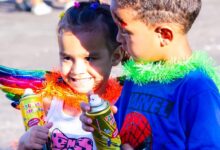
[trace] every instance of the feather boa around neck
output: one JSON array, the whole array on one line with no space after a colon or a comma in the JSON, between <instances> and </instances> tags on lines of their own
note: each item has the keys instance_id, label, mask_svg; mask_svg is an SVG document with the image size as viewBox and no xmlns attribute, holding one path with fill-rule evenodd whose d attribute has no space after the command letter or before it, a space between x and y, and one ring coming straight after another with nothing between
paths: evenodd
<instances>
[{"instance_id":1,"label":"feather boa around neck","mask_svg":"<svg viewBox=\"0 0 220 150\"><path fill-rule=\"evenodd\" d=\"M86 94L80 94L75 91L68 86L62 79L59 73L51 73L47 75L46 76L46 82L45 88L38 94L41 94L43 98L48 98L46 99L51 100L55 97L58 99L63 100L66 106L67 105L75 114L79 114L77 113L81 112L80 105L81 102L88 102L88 98ZM122 88L122 87L116 79L109 79L107 84L105 93L99 96L108 101L112 104L114 104L120 95Z\"/></svg>"},{"instance_id":2,"label":"feather boa around neck","mask_svg":"<svg viewBox=\"0 0 220 150\"><path fill-rule=\"evenodd\" d=\"M220 88L220 79L213 64L213 60L210 58L204 53L198 52L196 52L192 54L192 55L189 59L180 61L170 61L162 62L164 61L156 62L146 62L141 61L141 63L137 63L132 60L130 60L124 64L124 74L126 77L126 79L131 80L135 83L140 85L151 82L157 82L162 83L164 84L169 83L177 79L182 78L190 72L198 69L201 70L207 74L216 84L219 90Z\"/></svg>"}]
</instances>

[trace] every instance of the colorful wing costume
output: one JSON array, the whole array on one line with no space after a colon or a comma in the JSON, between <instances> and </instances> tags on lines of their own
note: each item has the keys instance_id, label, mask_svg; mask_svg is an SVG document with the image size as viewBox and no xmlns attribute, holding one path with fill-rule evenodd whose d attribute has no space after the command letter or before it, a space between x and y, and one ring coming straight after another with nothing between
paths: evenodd
<instances>
[{"instance_id":1,"label":"colorful wing costume","mask_svg":"<svg viewBox=\"0 0 220 150\"><path fill-rule=\"evenodd\" d=\"M6 97L12 101L11 105L16 108L19 109L19 100L24 93L25 89L30 88L37 94L42 94L40 95L44 98L48 98L52 100L53 97L57 97L58 99L65 100L66 104L67 104L73 107L78 113L80 110L80 106L79 108L81 102L86 102L88 101L87 96L86 94L80 94L75 91L66 84L62 78L60 73L57 71L32 70L24 70L11 68L3 66L0 65L0 89L4 92L6 93ZM108 82L107 86L106 91L104 94L100 95L103 99L109 100L112 104L117 100L120 95L122 87L118 81L114 79L110 79ZM122 79L121 77L120 80Z\"/></svg>"},{"instance_id":2,"label":"colorful wing costume","mask_svg":"<svg viewBox=\"0 0 220 150\"><path fill-rule=\"evenodd\" d=\"M4 92L6 93L6 97L12 100L12 106L15 106L13 107L18 108L19 100L24 93L24 90L27 88L32 88L35 93L39 93L44 87L45 78L45 74L51 73L46 71L41 70L37 70L29 71L10 68L3 66L0 65L0 89Z\"/></svg>"}]
</instances>

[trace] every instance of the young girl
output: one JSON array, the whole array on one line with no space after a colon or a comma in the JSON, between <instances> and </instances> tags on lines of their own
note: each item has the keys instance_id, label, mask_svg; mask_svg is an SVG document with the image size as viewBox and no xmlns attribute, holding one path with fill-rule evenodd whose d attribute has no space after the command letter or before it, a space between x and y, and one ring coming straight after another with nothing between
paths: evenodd
<instances>
[{"instance_id":1,"label":"young girl","mask_svg":"<svg viewBox=\"0 0 220 150\"><path fill-rule=\"evenodd\" d=\"M119 95L120 87L116 81L112 80L108 80L112 66L116 65L122 60L123 52L118 48L119 44L116 40L117 31L117 27L114 23L109 10L109 6L105 4L101 4L97 2L81 2L79 3L74 3L73 7L69 8L59 22L58 27L58 40L60 51L61 73L62 78L57 74L49 74L47 78L47 85L44 91L44 104L46 104L47 118L47 123L43 126L35 126L31 128L20 138L19 145L19 149L42 149L43 145L47 142L49 132L52 149L84 149L89 150L96 149L91 133L83 131L81 127L81 123L79 119L80 111L80 101L86 101L86 95L81 94L92 91L98 94L105 99L115 101ZM61 89L60 86L67 87Z\"/></svg>"}]
</instances>

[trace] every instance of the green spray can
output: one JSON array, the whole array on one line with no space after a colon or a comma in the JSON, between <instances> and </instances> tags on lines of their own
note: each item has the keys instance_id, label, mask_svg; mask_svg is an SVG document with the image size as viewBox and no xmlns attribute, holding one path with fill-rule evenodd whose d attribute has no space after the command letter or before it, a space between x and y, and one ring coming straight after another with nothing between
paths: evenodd
<instances>
[{"instance_id":1,"label":"green spray can","mask_svg":"<svg viewBox=\"0 0 220 150\"><path fill-rule=\"evenodd\" d=\"M107 150L105 149L112 150L120 150L121 141L120 138L117 126L112 112L110 108L109 102L102 99L97 95L95 94L91 94L89 97L89 102L91 109L91 111L86 113L86 115L92 119L92 126L95 130L93 133L93 137L95 141L97 149L100 150Z\"/></svg>"}]
</instances>

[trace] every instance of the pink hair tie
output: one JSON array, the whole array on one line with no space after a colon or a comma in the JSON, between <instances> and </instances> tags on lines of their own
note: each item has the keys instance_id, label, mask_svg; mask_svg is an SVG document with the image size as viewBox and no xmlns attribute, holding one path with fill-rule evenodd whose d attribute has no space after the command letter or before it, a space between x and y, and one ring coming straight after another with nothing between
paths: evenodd
<instances>
[{"instance_id":1,"label":"pink hair tie","mask_svg":"<svg viewBox=\"0 0 220 150\"><path fill-rule=\"evenodd\" d=\"M73 7L75 8L79 8L80 7L80 3L76 1L75 3L74 1Z\"/></svg>"}]
</instances>

